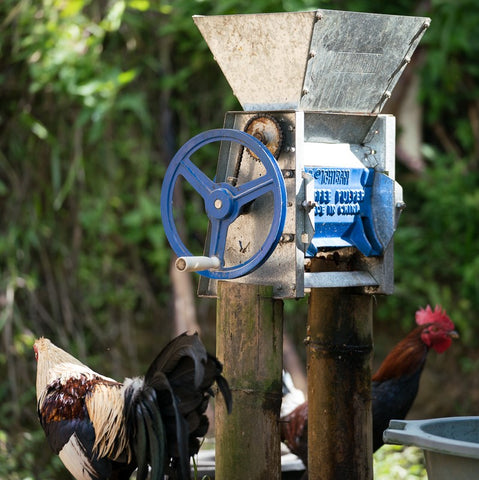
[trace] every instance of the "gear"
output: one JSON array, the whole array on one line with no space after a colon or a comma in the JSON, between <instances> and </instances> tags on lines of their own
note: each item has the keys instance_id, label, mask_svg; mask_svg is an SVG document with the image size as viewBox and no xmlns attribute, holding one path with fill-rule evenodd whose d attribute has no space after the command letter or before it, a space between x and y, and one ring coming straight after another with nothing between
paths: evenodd
<instances>
[{"instance_id":1,"label":"gear","mask_svg":"<svg viewBox=\"0 0 479 480\"><path fill-rule=\"evenodd\" d=\"M275 158L278 159L282 147L283 135L281 127L278 121L272 116L268 114L259 114L250 118L244 127L244 131L258 139L267 147ZM258 159L257 156L248 149L248 153L256 159Z\"/></svg>"}]
</instances>

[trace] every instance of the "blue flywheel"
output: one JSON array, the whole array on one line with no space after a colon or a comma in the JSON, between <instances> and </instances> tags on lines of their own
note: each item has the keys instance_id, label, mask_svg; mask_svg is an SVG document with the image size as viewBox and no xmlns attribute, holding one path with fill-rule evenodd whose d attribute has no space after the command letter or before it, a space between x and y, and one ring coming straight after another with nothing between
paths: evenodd
<instances>
[{"instance_id":1,"label":"blue flywheel","mask_svg":"<svg viewBox=\"0 0 479 480\"><path fill-rule=\"evenodd\" d=\"M166 172L162 187L161 200L161 212L164 229L171 247L179 257L193 256L181 239L176 228L173 215L173 194L175 186L180 176L190 184L203 199L206 213L210 221L209 240L205 254L211 257L217 257L220 261L220 268L213 270L203 270L198 273L213 279L232 279L246 275L261 266L273 252L281 237L285 223L287 198L283 176L275 158L262 142L250 134L234 129L214 129L202 133L192 138L182 146L173 158ZM203 146L217 141L222 142L226 141L238 143L249 150L263 165L266 171L264 175L238 186L223 182L217 183L206 175L189 158ZM247 260L237 265L224 267L225 248L229 227L238 217L247 204L269 192L273 194L272 223L263 245Z\"/></svg>"}]
</instances>

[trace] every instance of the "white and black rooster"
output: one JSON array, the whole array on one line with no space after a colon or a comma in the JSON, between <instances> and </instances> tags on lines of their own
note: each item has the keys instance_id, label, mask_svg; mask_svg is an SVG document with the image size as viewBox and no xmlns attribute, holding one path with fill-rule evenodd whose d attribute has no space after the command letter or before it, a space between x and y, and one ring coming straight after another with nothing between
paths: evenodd
<instances>
[{"instance_id":1,"label":"white and black rooster","mask_svg":"<svg viewBox=\"0 0 479 480\"><path fill-rule=\"evenodd\" d=\"M38 339L34 345L37 368L36 388L39 418L50 445L76 480L127 480L137 467L137 480L171 478L183 480L190 479L190 457L197 453L200 445L199 438L204 436L208 429L208 420L205 413L209 399L213 394L212 385L216 382L230 412L232 400L228 385L222 374L222 365L215 357L207 353L197 334L183 334L172 340L161 352L150 366L144 377L128 378L121 383L95 372L45 338Z\"/></svg>"}]
</instances>

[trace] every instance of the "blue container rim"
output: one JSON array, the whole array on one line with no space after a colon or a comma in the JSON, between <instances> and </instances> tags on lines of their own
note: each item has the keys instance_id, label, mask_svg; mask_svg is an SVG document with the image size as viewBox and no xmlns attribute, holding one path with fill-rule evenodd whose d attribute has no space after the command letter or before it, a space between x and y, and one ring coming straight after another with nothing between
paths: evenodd
<instances>
[{"instance_id":1,"label":"blue container rim","mask_svg":"<svg viewBox=\"0 0 479 480\"><path fill-rule=\"evenodd\" d=\"M479 459L479 416L460 416L458 417L449 417L421 420L391 420L389 427L383 434L383 438L386 443L417 446L425 450L451 455Z\"/></svg>"}]
</instances>

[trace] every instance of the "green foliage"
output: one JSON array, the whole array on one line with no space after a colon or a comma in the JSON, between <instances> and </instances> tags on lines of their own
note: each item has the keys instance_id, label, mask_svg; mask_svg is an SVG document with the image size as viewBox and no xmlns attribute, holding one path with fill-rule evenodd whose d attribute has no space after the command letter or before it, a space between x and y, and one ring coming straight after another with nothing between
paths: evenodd
<instances>
[{"instance_id":1,"label":"green foliage","mask_svg":"<svg viewBox=\"0 0 479 480\"><path fill-rule=\"evenodd\" d=\"M37 2L7 0L0 5L1 92L0 127L0 204L2 208L0 246L0 326L3 344L9 348L0 354L0 393L2 400L2 429L7 437L4 444L10 453L9 461L2 462L2 478L16 478L28 471L37 478L54 478L53 469L34 469L25 451L38 451L38 465L47 464L50 458L35 412L33 357L31 347L34 336L49 335L84 358L88 350L109 348L110 358L125 358L125 365L108 364L103 357L102 367L119 376L128 364L138 365L137 350L130 344L164 315L169 282L167 274L170 258L162 228L159 211L160 188L167 157L161 141L162 132L156 124L158 113L158 74L151 69L158 66L156 47L161 41L154 26L160 15L153 9L144 22L145 11L137 9L145 2L68 2L48 0ZM155 347L168 339L168 322L155 338L146 337ZM31 339L28 349L20 347L24 335ZM133 321L136 329L129 334Z\"/></svg>"},{"instance_id":2,"label":"green foliage","mask_svg":"<svg viewBox=\"0 0 479 480\"><path fill-rule=\"evenodd\" d=\"M469 116L468 107L472 107L477 98L476 83L479 76L479 69L475 60L479 49L479 26L477 22L478 11L476 2L472 0L461 0L454 2L446 0L433 0L431 13L432 21L431 27L424 39L428 52L422 74L424 79L423 99L427 107L425 110L428 122L439 122L449 129L448 134L455 137L458 125L463 125L463 121L472 120ZM473 132L469 129L468 142L477 140L477 130L474 137ZM473 147L470 142L467 148Z\"/></svg>"},{"instance_id":3,"label":"green foliage","mask_svg":"<svg viewBox=\"0 0 479 480\"><path fill-rule=\"evenodd\" d=\"M412 0L385 2L377 0L268 0L250 1L154 0L3 0L0 4L0 267L0 332L3 340L0 352L0 478L60 478L64 471L46 450L35 412L34 371L31 346L36 335L50 336L73 353L111 376L139 373L141 366L170 335L171 292L168 272L171 254L160 219L161 182L168 162L182 143L201 131L222 126L224 113L240 107L190 16L201 15L306 10L320 7L386 13L431 16L432 24L421 43L424 53L421 99L425 114L425 155L428 165L421 175L399 170L408 208L401 219L395 240L396 264L396 294L381 300L376 317L411 324L413 310L427 303L442 303L458 326L465 345L476 346L479 262L477 253L478 221L479 116L478 91L479 12L473 0L434 0L423 6ZM206 226L200 217L202 202L193 196L178 219L193 247L200 250ZM214 175L216 152L205 147L197 161L208 174ZM294 318L306 301L287 305L287 314ZM295 334L299 340L305 337L302 324ZM466 369L474 363L463 361Z\"/></svg>"},{"instance_id":4,"label":"green foliage","mask_svg":"<svg viewBox=\"0 0 479 480\"><path fill-rule=\"evenodd\" d=\"M32 432L25 431L20 433L14 433L0 430L0 457L2 460L0 464L0 478L11 480L31 480L35 478L41 479L64 478L64 467L58 457L53 458L52 461L45 462L45 456L41 454L45 449L45 440L43 431L39 429Z\"/></svg>"},{"instance_id":5,"label":"green foliage","mask_svg":"<svg viewBox=\"0 0 479 480\"><path fill-rule=\"evenodd\" d=\"M469 170L467 161L432 151L434 164L429 167L422 177L403 183L408 207L403 214L395 238L395 261L396 293L386 301L395 313L405 320L405 328L411 328L414 310L418 306L441 304L445 307L461 333L462 343L476 346L477 318L475 313L479 307L479 265L477 253L478 216L479 207L478 172ZM378 313L386 318L392 314L391 310L385 309Z\"/></svg>"},{"instance_id":6,"label":"green foliage","mask_svg":"<svg viewBox=\"0 0 479 480\"><path fill-rule=\"evenodd\" d=\"M374 469L374 479L379 480L427 480L427 474L424 463L424 457L422 451L416 447L406 447L395 445L385 445L374 454L374 459L373 463Z\"/></svg>"},{"instance_id":7,"label":"green foliage","mask_svg":"<svg viewBox=\"0 0 479 480\"><path fill-rule=\"evenodd\" d=\"M396 294L382 302L377 314L378 318L404 320L405 329L411 327L413 311L420 306L439 303L445 307L461 333L461 341L467 346L477 346L478 317L475 313L479 306L479 259L477 247L479 232L479 116L478 92L479 74L475 59L479 50L478 27L479 10L473 1L463 0L458 2L432 1L430 12L425 12L433 19L422 43L427 50L421 70L422 87L421 94L425 120L424 129L426 143L423 152L427 162L425 171L420 176L398 175L408 207L401 217L395 239L395 260Z\"/></svg>"}]
</instances>

